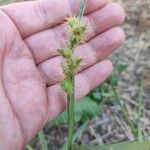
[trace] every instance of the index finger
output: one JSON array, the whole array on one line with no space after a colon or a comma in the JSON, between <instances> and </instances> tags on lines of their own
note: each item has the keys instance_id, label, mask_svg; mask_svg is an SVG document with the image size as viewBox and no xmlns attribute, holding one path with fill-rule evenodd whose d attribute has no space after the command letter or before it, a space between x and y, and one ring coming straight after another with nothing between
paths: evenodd
<instances>
[{"instance_id":1,"label":"index finger","mask_svg":"<svg viewBox=\"0 0 150 150\"><path fill-rule=\"evenodd\" d=\"M20 33L23 39L31 35L49 28L51 28L57 25L62 23L66 18L67 17L77 12L80 6L80 1L82 0L60 0L62 1L56 0L40 0L36 1L22 2L1 7L0 9L4 11L12 20L15 24L20 32ZM106 4L106 0L87 0L87 6L85 12L86 14L96 10L102 7Z\"/></svg>"}]
</instances>

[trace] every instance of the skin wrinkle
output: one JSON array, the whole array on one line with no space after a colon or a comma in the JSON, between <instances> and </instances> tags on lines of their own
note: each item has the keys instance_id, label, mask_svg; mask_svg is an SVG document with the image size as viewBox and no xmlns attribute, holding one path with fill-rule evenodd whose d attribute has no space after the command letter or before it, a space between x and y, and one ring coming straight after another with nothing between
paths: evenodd
<instances>
[{"instance_id":1,"label":"skin wrinkle","mask_svg":"<svg viewBox=\"0 0 150 150\"><path fill-rule=\"evenodd\" d=\"M12 21L15 26L17 30L18 32L19 30L15 22L13 22L13 18L12 20L11 16L9 16L7 12L4 10L0 8L0 12L1 10L11 21L11 23Z\"/></svg>"},{"instance_id":2,"label":"skin wrinkle","mask_svg":"<svg viewBox=\"0 0 150 150\"><path fill-rule=\"evenodd\" d=\"M7 12L7 8L5 11L5 6L1 6L3 7L0 7L0 10L4 12L9 18L10 20L11 18L11 20L15 25L15 26L17 29L17 31L20 31L18 26L16 22L14 21L12 20L14 20L13 17L14 16L9 15L9 12ZM28 2L23 2L26 3ZM24 34L23 32L22 34ZM30 36L30 35L29 34L29 36Z\"/></svg>"},{"instance_id":3,"label":"skin wrinkle","mask_svg":"<svg viewBox=\"0 0 150 150\"><path fill-rule=\"evenodd\" d=\"M51 26L49 25L50 23L49 22L50 18L49 20L47 16L48 14L46 10L45 8L44 10L45 5L44 7L44 1L37 1L38 3L36 4L40 6L38 6L39 10L41 10L41 14L45 14L43 16L45 17L39 17L38 15L38 18L45 18L44 19L43 27L44 25L45 28L39 31L34 33L35 34L39 33L40 32L45 31L47 29L48 31L49 27L50 29L56 27L54 26L58 26L62 24L63 21L64 23L65 19L62 20L61 18L62 21L58 23L52 23ZM68 12L72 12L72 10L70 10L70 7L66 7L68 8ZM67 14L65 18L66 18L71 15ZM26 37L23 38L25 39L31 36L29 35ZM43 19L40 19L42 20L43 20Z\"/></svg>"},{"instance_id":4,"label":"skin wrinkle","mask_svg":"<svg viewBox=\"0 0 150 150\"><path fill-rule=\"evenodd\" d=\"M46 25L48 21L49 21L47 17L47 14L44 8L43 3L40 3L38 0L37 3L37 7L35 6L35 14L38 16L36 17L40 19L38 20L41 20L41 23L44 17L44 19L43 26L45 23ZM42 16L37 15L39 13L36 13L37 12L41 12L40 15Z\"/></svg>"},{"instance_id":5,"label":"skin wrinkle","mask_svg":"<svg viewBox=\"0 0 150 150\"><path fill-rule=\"evenodd\" d=\"M25 132L24 132L22 124L16 112L13 108L11 101L7 95L7 90L5 88L4 80L3 75L3 71L4 57L2 57L1 64L1 69L2 67L1 74L1 80L3 89L5 93L6 99L7 99L9 104L10 104L11 109L14 115L17 119L18 125L19 123L20 130L22 134L23 143L22 150L26 142ZM4 50L2 53L4 54L2 55L0 56L5 56L5 51L7 47L7 37L5 37Z\"/></svg>"},{"instance_id":6,"label":"skin wrinkle","mask_svg":"<svg viewBox=\"0 0 150 150\"><path fill-rule=\"evenodd\" d=\"M68 34L65 32L67 32L67 28L68 27L64 26L64 24L61 24L55 27L49 29L53 32L54 37L58 44L59 45L61 45L58 47L63 47L67 45L68 40L67 39ZM91 22L93 22L92 20L94 19L89 19L91 18L87 16L89 15L86 16L89 21L88 23L92 25L89 26L92 27L92 31L94 32L94 35L97 35L97 32L95 30L93 25L91 24L95 24ZM27 46L33 55L34 56L33 50L34 51L31 45L26 41L27 45ZM56 52L54 53L53 54L52 58L57 56L60 54ZM85 41L87 42L93 38L90 38ZM35 58L37 57L35 55L34 59L36 60L37 63L37 60ZM45 60L41 61L39 62L42 63L45 61ZM34 33L31 37L37 34L38 33L35 34ZM61 25L62 27L60 31L60 29ZM25 40L28 39L27 37Z\"/></svg>"},{"instance_id":7,"label":"skin wrinkle","mask_svg":"<svg viewBox=\"0 0 150 150\"><path fill-rule=\"evenodd\" d=\"M90 18L89 15L88 15L87 16L86 15L88 22L89 20L90 26L92 29L93 35L97 35L98 33L97 34L95 27L94 29L95 25L95 24L93 20L94 20L93 17L93 15L90 15ZM90 40L89 38L88 42Z\"/></svg>"},{"instance_id":8,"label":"skin wrinkle","mask_svg":"<svg viewBox=\"0 0 150 150\"><path fill-rule=\"evenodd\" d=\"M69 6L68 6L70 10L70 15L73 15L74 11L72 5L72 0L69 0L68 4L69 2Z\"/></svg>"},{"instance_id":9,"label":"skin wrinkle","mask_svg":"<svg viewBox=\"0 0 150 150\"><path fill-rule=\"evenodd\" d=\"M75 54L73 54L77 57L81 58L82 60L80 68L77 70L77 73L79 73L83 71L83 70L88 68L88 63L91 64L95 65L92 63L97 61L97 60L94 53L91 52L93 52L91 48L87 42L84 46L86 47L84 48L88 50L84 53L86 55L82 56L84 54L81 53L80 55L79 51L75 51ZM89 54L90 51L90 56Z\"/></svg>"},{"instance_id":10,"label":"skin wrinkle","mask_svg":"<svg viewBox=\"0 0 150 150\"><path fill-rule=\"evenodd\" d=\"M31 46L30 45L26 45L30 52L32 57L33 61L36 62L36 59L35 59L33 51Z\"/></svg>"},{"instance_id":11,"label":"skin wrinkle","mask_svg":"<svg viewBox=\"0 0 150 150\"><path fill-rule=\"evenodd\" d=\"M107 57L105 56L107 56L118 47L120 47L124 40L124 34L122 30L118 27L115 27L104 33L97 38L93 39L93 41L84 44L79 46L75 51L75 57L77 57L82 58L83 62L82 66L81 66L80 70L77 71L78 73L86 69L100 61L101 61ZM50 85L56 84L56 83L62 79L63 75L63 74L60 68L61 68L60 62L63 60L60 56L58 56L51 59L49 59L43 63L42 63L39 65L38 66L40 70L42 70L46 76L44 77L47 77L47 84ZM99 41L99 45L97 44L96 44L95 40L98 41ZM55 66L56 62L57 63L56 67L52 67L50 66ZM115 37L116 34L118 38Z\"/></svg>"},{"instance_id":12,"label":"skin wrinkle","mask_svg":"<svg viewBox=\"0 0 150 150\"><path fill-rule=\"evenodd\" d=\"M17 114L16 110L13 108L13 104L12 104L10 99L7 94L7 90L5 86L4 79L4 75L3 74L4 70L3 72L4 67L3 63L4 65L4 58L3 56L2 67L1 73L2 77L1 75L2 81L2 83L6 98L8 101L10 105L14 115L17 119L19 123L20 129L21 133L22 131L23 143L23 147L25 145L26 141L26 136L25 135L27 134L25 134L23 126L21 121L18 115ZM7 47L6 42L5 44L5 48L3 53L4 57L6 52ZM13 42L12 44L14 44L14 39ZM6 36L6 40L7 42L7 38Z\"/></svg>"},{"instance_id":13,"label":"skin wrinkle","mask_svg":"<svg viewBox=\"0 0 150 150\"><path fill-rule=\"evenodd\" d=\"M89 14L95 11L96 10L101 9L108 4L107 0L101 0L101 7L97 7L97 9L93 10L88 13ZM99 3L99 0L97 0L97 3ZM90 0L89 1L90 3ZM94 1L93 2L94 4ZM103 3L102 4L102 2L103 2ZM96 4L95 3L95 5L96 5ZM90 6L90 5L89 4L89 6Z\"/></svg>"},{"instance_id":14,"label":"skin wrinkle","mask_svg":"<svg viewBox=\"0 0 150 150\"><path fill-rule=\"evenodd\" d=\"M49 99L49 103L48 116L47 116L50 121L55 117L59 115L64 109L65 111L65 109L67 105L66 95L61 88L60 85L56 85L56 84L52 86L47 88L47 91ZM57 105L59 107L54 107Z\"/></svg>"},{"instance_id":15,"label":"skin wrinkle","mask_svg":"<svg viewBox=\"0 0 150 150\"><path fill-rule=\"evenodd\" d=\"M47 105L46 109L45 113L46 111L45 116L45 118L44 116L43 122L40 126L41 130L47 122L49 120L47 119L48 113L48 109L49 105L48 94L46 94L46 107ZM46 92L47 91L47 87L45 85L46 85L45 81L44 83L41 84L44 84L45 87Z\"/></svg>"},{"instance_id":16,"label":"skin wrinkle","mask_svg":"<svg viewBox=\"0 0 150 150\"><path fill-rule=\"evenodd\" d=\"M44 8L43 4L38 1L37 2L34 9L35 10L35 13L38 19L40 20L41 23L42 21L43 26L45 26L45 28L41 29L41 30L34 33L35 34L30 34L26 37L23 37L24 40L29 37L40 32L46 31L44 30L47 29L48 30L49 29L48 24L49 20L48 19L47 14ZM37 15L40 13L36 13L37 12L41 12L40 15ZM45 24L46 25L48 26L46 28Z\"/></svg>"},{"instance_id":17,"label":"skin wrinkle","mask_svg":"<svg viewBox=\"0 0 150 150\"><path fill-rule=\"evenodd\" d=\"M89 25L92 31L88 31L91 32L88 34L92 36L86 36L90 38L86 40L88 41L94 37L95 36L99 34L101 34L105 32L111 28L115 26L118 26L123 22L124 18L124 14L122 8L117 6L116 8L116 4L107 4L105 7L100 10L96 10L98 11L92 13L92 14L85 16L88 18L86 19L82 19L85 20L89 19ZM67 35L65 35L65 26L61 25L55 27L42 33L43 32L39 33L42 35L39 35L39 39L44 40L46 37L44 34L48 36L52 34L51 32L56 32L59 30L63 31L61 32L63 38L61 38L56 41L63 41L63 39L64 37L64 42L57 42L60 43L58 48L62 46L63 44L67 43L66 38L67 40ZM36 36L38 36L38 34L36 35L33 35L33 36L26 39L26 44L33 48L29 50L33 51L34 55L36 58L38 60L38 57L37 58L38 53L39 50L37 51L37 55L36 53L36 49L39 49L40 49L40 47L35 46L36 42L35 43ZM42 59L42 55L41 58L36 63L39 64L48 58L49 57L46 57L51 55L51 57L57 56L58 54L56 51L56 49L48 49L47 45L45 48L45 53L46 51L47 55L44 55ZM107 11L112 10L112 8L117 9L119 9L114 12L111 13L113 14L107 14L106 19L106 20L103 18L105 12L105 15ZM95 23L94 22L95 19L99 17L103 19L99 19L98 23L99 22L103 23L102 24L102 29ZM32 38L35 44L32 45L31 42L32 42ZM110 23L106 25L106 22L110 22ZM58 34L56 33L53 34L55 35L54 37ZM119 15L118 17L118 12L120 12ZM90 16L92 17L90 20ZM51 50L52 52L52 53L50 52ZM114 18L116 19L111 19ZM100 12L101 11L103 12ZM56 29L58 30L55 30ZM50 37L51 39L51 36Z\"/></svg>"},{"instance_id":18,"label":"skin wrinkle","mask_svg":"<svg viewBox=\"0 0 150 150\"><path fill-rule=\"evenodd\" d=\"M20 24L18 20L19 14L18 16L17 12L13 14L11 11L12 7L10 5L8 8L4 6L5 7L0 7L3 11L7 12L7 16L8 14L12 20L14 20L16 27L17 27L21 30L19 30L23 35L24 33L23 38L25 38L29 37L29 36L42 31L46 29L45 27L42 27L42 23L40 22L38 21L38 23L40 23L40 27L32 33L25 33L28 32L29 24L27 24L27 28L22 27L21 29L19 26L20 25L22 25L23 21L20 22ZM42 1L42 0L40 1L34 1L30 2L31 5L30 4L29 6L29 2L22 2L25 6L26 7L31 6L29 7L29 11L31 11L32 7L32 4L34 8L35 7L36 7L35 5L41 5L40 3L45 6L42 6L43 8L38 8L41 9L45 9L43 10L38 10L40 11L47 15L47 14L51 14L49 12L49 7L53 7L50 5L46 5L46 2L49 0ZM61 21L58 24L58 20L57 23L53 18L50 26L50 24L47 25L46 23L47 28L51 28L62 23L65 19L65 17L70 16L72 13L72 11L69 5L71 5L67 0L64 2L68 5L67 6L65 5L66 10L61 10L65 13L62 14L66 16L62 17L64 16L57 16L59 17ZM88 2L87 9L85 14L88 14L105 6L106 5L106 1L104 0L100 2L94 2L94 0L88 0ZM15 3L14 6L14 7L18 7L18 9L19 11L22 7L21 2L20 4L18 2L17 6ZM70 2L77 4L76 5L72 8L77 7L79 6L75 6L80 4L78 3L80 2L76 2L76 0ZM32 13L33 17L35 14L35 16L38 14ZM29 15L24 15L25 19L27 19L26 17ZM36 25L34 24L30 27L32 28ZM46 17L46 20L49 20L49 17ZM95 6L91 6L91 3L95 4L93 5ZM39 19L36 16L36 21ZM25 14L23 9L23 15ZM15 21L15 16L17 17ZM41 16L40 19L41 18L43 22L43 20ZM60 6L57 8L60 9ZM38 7L42 7L40 6L36 6ZM64 19L61 18L63 17ZM44 16L43 18L45 18ZM45 24L44 22L43 24Z\"/></svg>"},{"instance_id":19,"label":"skin wrinkle","mask_svg":"<svg viewBox=\"0 0 150 150\"><path fill-rule=\"evenodd\" d=\"M10 55L8 54L12 51L9 50L13 49L13 46L17 38L18 34L17 33L13 35L15 36L13 37L11 43L8 45L7 43L7 49L5 49L4 58L8 58L6 57ZM7 37L6 40L7 42ZM22 49L22 44L21 47Z\"/></svg>"},{"instance_id":20,"label":"skin wrinkle","mask_svg":"<svg viewBox=\"0 0 150 150\"><path fill-rule=\"evenodd\" d=\"M8 101L11 107L13 113L15 117L16 117L19 124L20 130L22 133L22 135L23 145L22 150L24 146L25 145L27 140L26 141L26 136L25 135L27 134L25 134L23 126L20 119L17 114L16 110L14 109L10 99L7 94L7 89L6 91L5 85L3 81L3 74L2 77L2 83L5 94L6 98Z\"/></svg>"},{"instance_id":21,"label":"skin wrinkle","mask_svg":"<svg viewBox=\"0 0 150 150\"><path fill-rule=\"evenodd\" d=\"M61 30L58 29L60 28L54 28L53 33L55 40L59 43L57 44L61 46L59 47L67 46L64 44L68 44L66 43L68 42L65 43L66 39L66 37ZM60 54L56 52L57 53L56 56ZM63 43L63 41L64 41L64 42ZM55 57L55 56L54 55L54 57Z\"/></svg>"},{"instance_id":22,"label":"skin wrinkle","mask_svg":"<svg viewBox=\"0 0 150 150\"><path fill-rule=\"evenodd\" d=\"M92 86L90 85L92 85L90 80L88 76L86 74L82 73L81 75L80 73L80 78L83 78L84 79L86 83L88 83L86 87L87 90L89 91L90 90Z\"/></svg>"},{"instance_id":23,"label":"skin wrinkle","mask_svg":"<svg viewBox=\"0 0 150 150\"><path fill-rule=\"evenodd\" d=\"M3 84L3 85L6 97L10 105L14 115L17 119L19 123L20 128L19 126L21 133L22 131L23 142L23 146L25 145L27 141L26 136L22 122L20 119L20 118L17 114L17 112L14 108L16 107L13 107L13 103L12 105L10 97L8 97L7 89L6 88L5 83L11 82L9 81L8 81L4 83L4 78L3 76L5 75L2 75L3 79L2 78ZM8 51L9 50L11 49L16 49L16 47L12 46L15 44L16 38L17 35L15 33L14 36L16 37L12 38L12 42L8 44L7 43L7 37L5 41L5 51L4 56L6 57L3 57L3 65L6 58L8 55ZM43 120L46 120L40 125L41 126L39 127L44 126L44 124L45 124L47 120L46 121L47 113L47 109L46 112L43 118ZM48 99L47 98L46 103L48 103ZM45 85L45 82L42 83ZM39 72L38 68L37 71ZM4 72L3 70L0 71ZM6 49L9 49L7 51ZM49 107L45 108L48 109L48 108ZM18 47L17 48L18 50Z\"/></svg>"},{"instance_id":24,"label":"skin wrinkle","mask_svg":"<svg viewBox=\"0 0 150 150\"><path fill-rule=\"evenodd\" d=\"M40 128L43 127L45 125L45 123L47 120L46 120L47 109L48 109L47 101L48 99L44 98L45 102L44 102L45 103L44 106L45 106L44 111L45 113L42 114L42 119L43 121L42 120L40 124L38 124L39 127L38 128ZM28 84L30 84L30 80L21 80L21 83L25 81L28 81ZM39 82L39 80L35 80L35 83ZM40 84L43 84L45 86L45 83L43 83L40 81ZM31 80L32 81L32 85L34 83L34 80ZM45 87L45 90L46 90L46 87ZM24 85L23 83L22 85ZM27 130L27 128L25 128ZM41 116L39 113L40 116ZM36 119L34 118L34 119ZM23 120L22 121L23 122ZM38 104L38 103L37 103ZM47 107L46 106L47 106ZM42 108L43 109L43 108ZM40 110L41 110L41 109ZM27 132L27 131L26 131ZM34 133L35 134L35 133ZM34 135L35 136L35 135ZM30 137L29 138L30 138ZM29 139L28 140L29 140Z\"/></svg>"},{"instance_id":25,"label":"skin wrinkle","mask_svg":"<svg viewBox=\"0 0 150 150\"><path fill-rule=\"evenodd\" d=\"M88 45L91 49L94 55L96 61L95 62L96 64L99 59L98 54L98 53L95 46L94 45L92 41L92 40L88 42ZM93 63L93 65L94 65L94 64Z\"/></svg>"},{"instance_id":26,"label":"skin wrinkle","mask_svg":"<svg viewBox=\"0 0 150 150\"><path fill-rule=\"evenodd\" d=\"M66 46L67 44L67 38L68 34L65 32L67 32L67 28L68 27L64 26L64 24L62 24L60 25L50 29L52 31L56 41L57 41L58 45L60 45L60 47ZM34 56L32 45L31 47L30 44L27 44L28 47L33 55ZM52 58L58 56L59 55L56 51L55 54L53 54ZM45 60L41 61L39 62L41 63L45 61ZM60 27L62 26L62 28L60 31ZM34 59L36 58L35 56ZM92 27L93 29L93 26Z\"/></svg>"},{"instance_id":27,"label":"skin wrinkle","mask_svg":"<svg viewBox=\"0 0 150 150\"><path fill-rule=\"evenodd\" d=\"M64 76L63 73L61 65L62 61L63 61L63 59L64 58L60 57L61 59L58 59L58 57L52 57L54 58L50 58L54 60L55 61L51 61L51 65L49 66L49 65L47 66L47 64L46 62L42 63L42 64L38 66L42 73L46 81L47 86L53 85L60 81ZM49 72L44 72L43 69L46 69L47 71L47 68L49 68L50 67L50 69L48 69L48 71ZM51 84L50 85L49 80L53 80L53 84ZM62 74L62 76L60 76L60 71ZM59 65L57 66L58 65L54 65L57 63L57 64L61 64ZM56 76L55 77L55 78L52 77ZM45 65L44 63L45 63L46 63Z\"/></svg>"},{"instance_id":28,"label":"skin wrinkle","mask_svg":"<svg viewBox=\"0 0 150 150\"><path fill-rule=\"evenodd\" d=\"M61 36L61 41L62 39L61 43L61 47L66 46L67 46L67 45L69 41L69 37L70 35L68 27L67 28L66 24L62 23L64 24L60 24L62 25L56 27L54 30L56 29L56 33L58 30L58 34L59 32ZM63 26L62 27L62 28L59 27ZM55 34L55 33L54 32L54 34Z\"/></svg>"}]
</instances>

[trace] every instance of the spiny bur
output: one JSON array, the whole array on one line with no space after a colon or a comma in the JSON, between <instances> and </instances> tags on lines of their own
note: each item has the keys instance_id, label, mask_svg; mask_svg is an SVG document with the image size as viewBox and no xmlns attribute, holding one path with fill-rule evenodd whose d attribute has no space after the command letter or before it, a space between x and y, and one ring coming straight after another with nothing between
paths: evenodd
<instances>
[{"instance_id":1,"label":"spiny bur","mask_svg":"<svg viewBox=\"0 0 150 150\"><path fill-rule=\"evenodd\" d=\"M58 51L63 58L64 58L65 62L62 66L64 75L64 79L62 80L60 84L63 90L68 94L70 94L74 92L73 90L72 77L73 76L75 75L77 70L80 66L82 60L79 58L74 57L73 52L74 54L74 48L82 42L84 41L85 32L86 28L85 24L78 18L76 17L71 17L67 19L66 26L67 24L69 31L68 29L69 35L69 41L67 47L63 48L60 48Z\"/></svg>"}]
</instances>

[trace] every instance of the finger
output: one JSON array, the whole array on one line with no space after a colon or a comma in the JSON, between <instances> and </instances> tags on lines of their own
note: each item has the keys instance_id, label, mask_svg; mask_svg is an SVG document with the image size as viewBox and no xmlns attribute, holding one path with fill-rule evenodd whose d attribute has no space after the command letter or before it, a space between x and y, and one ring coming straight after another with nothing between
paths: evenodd
<instances>
[{"instance_id":1,"label":"finger","mask_svg":"<svg viewBox=\"0 0 150 150\"><path fill-rule=\"evenodd\" d=\"M80 58L82 59L82 63L81 67L79 71L81 71L88 67L89 67L98 62L102 60L112 53L114 49L119 48L117 47L121 46L124 41L124 32L119 27L115 27L99 35L87 43L84 44L79 46L76 50L75 52L75 56ZM50 85L48 86L55 84L61 80L62 80L63 76L62 65L61 67L62 58L59 56L50 59L42 63L38 66L42 74L46 81L47 85Z\"/></svg>"},{"instance_id":2,"label":"finger","mask_svg":"<svg viewBox=\"0 0 150 150\"><path fill-rule=\"evenodd\" d=\"M33 1L17 3L2 7L1 8L14 22L19 30L23 38L46 29L50 28L61 23L65 20L65 18L71 15L72 14L77 12L80 4L80 0L65 0L61 1L57 0L39 0L37 1ZM100 8L106 4L106 0L88 0L87 2L87 6L86 13L89 13L99 8Z\"/></svg>"},{"instance_id":3,"label":"finger","mask_svg":"<svg viewBox=\"0 0 150 150\"><path fill-rule=\"evenodd\" d=\"M83 72L77 75L76 74L76 78L75 83L76 83L75 88L75 99L79 99L87 94L93 89L105 81L110 74L112 70L112 65L110 61L105 60L105 61L100 62L89 68ZM49 109L48 116L48 120L51 120L64 110L66 107L66 96L58 84L57 84L47 88L49 104L47 105L49 106L48 111Z\"/></svg>"},{"instance_id":4,"label":"finger","mask_svg":"<svg viewBox=\"0 0 150 150\"><path fill-rule=\"evenodd\" d=\"M66 45L68 37L67 36L67 27L63 24L51 29L41 32L29 37L25 40L34 57L36 64L38 64L46 60L47 59L55 56L58 55L57 51L62 45ZM98 34L99 34L115 26L117 26L121 24L124 20L125 16L125 14L122 8L117 4L109 4L104 7L88 15L83 19L87 25L86 41L90 40L92 38Z\"/></svg>"}]
</instances>

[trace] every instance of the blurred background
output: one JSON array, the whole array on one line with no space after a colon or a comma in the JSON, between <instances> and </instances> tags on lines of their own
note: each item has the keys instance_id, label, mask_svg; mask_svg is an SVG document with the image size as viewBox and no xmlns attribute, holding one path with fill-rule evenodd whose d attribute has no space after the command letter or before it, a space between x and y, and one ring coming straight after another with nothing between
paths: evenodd
<instances>
[{"instance_id":1,"label":"blurred background","mask_svg":"<svg viewBox=\"0 0 150 150\"><path fill-rule=\"evenodd\" d=\"M111 2L118 2L125 9L126 13L126 17L125 24L123 25L126 35L126 41L124 45L115 53L109 58L113 60L114 66L114 72L112 75L112 79L113 85L117 90L124 105L130 117L129 119L136 125L139 118L141 122L141 128L143 135L143 139L150 140L150 0L108 0ZM126 141L133 141L134 139L128 124L124 119L120 106L115 102L116 97L109 82L106 82L101 86L92 91L89 95L85 97L81 103L77 106L78 108L76 116L76 119L78 123L75 138L76 143L81 144L90 144L99 145L114 143L118 143ZM33 149L37 150L41 149L41 143L39 139L43 135L48 142L49 149L58 150L66 142L67 126L65 125L66 121L66 115L65 113L59 117L45 127L41 133L30 144ZM0 5L8 3L16 2L18 0L0 0ZM142 109L142 116L138 112L140 106ZM93 106L91 110L87 110L87 107L90 107Z\"/></svg>"}]
</instances>

